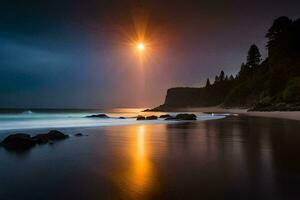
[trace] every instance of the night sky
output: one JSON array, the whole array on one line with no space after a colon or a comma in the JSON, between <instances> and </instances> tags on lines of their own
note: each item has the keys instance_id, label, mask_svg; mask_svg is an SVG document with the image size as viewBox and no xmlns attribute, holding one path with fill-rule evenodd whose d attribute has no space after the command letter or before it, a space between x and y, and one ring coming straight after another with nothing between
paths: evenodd
<instances>
[{"instance_id":1,"label":"night sky","mask_svg":"<svg viewBox=\"0 0 300 200\"><path fill-rule=\"evenodd\" d=\"M199 87L205 83L207 77L212 78L222 70L229 74L236 74L240 68L240 64L245 61L248 49L253 42L259 47L263 55L266 56L265 42L265 34L275 18L284 15L294 19L300 17L300 1L293 0L277 1L241 1L236 0L218 1L214 0L176 1L161 0L154 1L98 0L88 1L64 0L38 1L28 0L24 1L2 0L0 6L0 107L82 108L135 106L155 106L163 103L166 92L169 87L184 86ZM145 28L145 38L151 45L151 50L142 67L130 44L143 24Z\"/></svg>"}]
</instances>

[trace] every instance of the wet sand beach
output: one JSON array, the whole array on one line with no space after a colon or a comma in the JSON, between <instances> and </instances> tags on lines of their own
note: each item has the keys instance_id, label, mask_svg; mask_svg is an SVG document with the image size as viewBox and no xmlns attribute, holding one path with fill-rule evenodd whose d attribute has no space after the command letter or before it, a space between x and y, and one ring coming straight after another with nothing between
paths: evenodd
<instances>
[{"instance_id":1,"label":"wet sand beach","mask_svg":"<svg viewBox=\"0 0 300 200\"><path fill-rule=\"evenodd\" d=\"M285 119L298 120L299 122L300 118L300 111L273 111L269 112L253 111L249 111L248 113L247 109L235 108L231 108L213 107L200 107L196 108L181 108L175 109L172 111L181 112L179 111L195 112L199 112L218 113L228 113L244 115L251 116L261 117L278 118Z\"/></svg>"}]
</instances>

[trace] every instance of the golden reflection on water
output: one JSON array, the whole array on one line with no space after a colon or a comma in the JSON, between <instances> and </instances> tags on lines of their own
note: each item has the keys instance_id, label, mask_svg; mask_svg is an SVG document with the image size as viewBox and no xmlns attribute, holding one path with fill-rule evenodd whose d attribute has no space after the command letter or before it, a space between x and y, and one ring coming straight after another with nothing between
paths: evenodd
<instances>
[{"instance_id":1,"label":"golden reflection on water","mask_svg":"<svg viewBox=\"0 0 300 200\"><path fill-rule=\"evenodd\" d=\"M151 192L155 189L154 179L155 180L153 169L153 165L150 158L151 156L151 150L149 141L152 134L148 126L142 125L135 125L133 126L127 126L124 131L121 137L124 137L122 147L118 148L117 154L122 155L123 165L118 167L114 173L114 177L116 182L118 186L122 192L122 196L126 197L126 199L141 199Z\"/></svg>"},{"instance_id":2,"label":"golden reflection on water","mask_svg":"<svg viewBox=\"0 0 300 200\"><path fill-rule=\"evenodd\" d=\"M132 163L129 171L128 172L129 180L130 184L129 185L133 191L137 192L138 193L145 193L150 187L153 174L152 173L151 164L148 157L148 153L147 144L145 141L146 133L147 135L146 129L144 125L139 125L141 126L138 126L134 137L131 145L130 146L130 152L131 158Z\"/></svg>"},{"instance_id":3,"label":"golden reflection on water","mask_svg":"<svg viewBox=\"0 0 300 200\"><path fill-rule=\"evenodd\" d=\"M142 161L144 160L145 152L145 141L144 143L145 137L145 127L142 125L141 124L138 128L137 137L137 156L138 160L142 160Z\"/></svg>"}]
</instances>

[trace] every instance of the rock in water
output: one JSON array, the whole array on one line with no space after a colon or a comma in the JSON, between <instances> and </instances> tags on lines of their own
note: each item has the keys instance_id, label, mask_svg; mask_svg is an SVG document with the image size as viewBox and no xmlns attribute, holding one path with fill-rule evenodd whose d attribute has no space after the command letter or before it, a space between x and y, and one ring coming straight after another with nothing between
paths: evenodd
<instances>
[{"instance_id":1,"label":"rock in water","mask_svg":"<svg viewBox=\"0 0 300 200\"><path fill-rule=\"evenodd\" d=\"M165 118L165 120L179 120L175 117L171 117L173 116Z\"/></svg>"},{"instance_id":2,"label":"rock in water","mask_svg":"<svg viewBox=\"0 0 300 200\"><path fill-rule=\"evenodd\" d=\"M183 113L185 114L179 114L174 117L168 117L164 120L196 120L197 118L198 117L194 114L187 114Z\"/></svg>"},{"instance_id":3,"label":"rock in water","mask_svg":"<svg viewBox=\"0 0 300 200\"><path fill-rule=\"evenodd\" d=\"M158 119L158 117L153 115L151 116L144 117L144 116L139 115L138 117L137 115L137 120L154 120Z\"/></svg>"},{"instance_id":4,"label":"rock in water","mask_svg":"<svg viewBox=\"0 0 300 200\"><path fill-rule=\"evenodd\" d=\"M1 143L2 146L7 149L12 150L25 150L29 149L35 145L37 143L32 139L29 134L17 133L19 134L15 134L7 136Z\"/></svg>"},{"instance_id":5,"label":"rock in water","mask_svg":"<svg viewBox=\"0 0 300 200\"><path fill-rule=\"evenodd\" d=\"M147 119L143 116L139 115L138 117L137 115L137 120L143 120Z\"/></svg>"},{"instance_id":6,"label":"rock in water","mask_svg":"<svg viewBox=\"0 0 300 200\"><path fill-rule=\"evenodd\" d=\"M162 115L158 118L168 118L173 117L171 115L167 114L163 115Z\"/></svg>"},{"instance_id":7,"label":"rock in water","mask_svg":"<svg viewBox=\"0 0 300 200\"><path fill-rule=\"evenodd\" d=\"M177 116L176 114L176 119L183 120L196 120L197 118L195 114L178 114Z\"/></svg>"},{"instance_id":8,"label":"rock in water","mask_svg":"<svg viewBox=\"0 0 300 200\"><path fill-rule=\"evenodd\" d=\"M49 139L47 134L39 134L31 138L38 144L44 144L49 142Z\"/></svg>"},{"instance_id":9,"label":"rock in water","mask_svg":"<svg viewBox=\"0 0 300 200\"><path fill-rule=\"evenodd\" d=\"M146 120L157 120L159 118L157 116L153 115L152 116L148 116L147 115Z\"/></svg>"},{"instance_id":10,"label":"rock in water","mask_svg":"<svg viewBox=\"0 0 300 200\"><path fill-rule=\"evenodd\" d=\"M74 135L78 137L79 137L84 135L82 133L78 133Z\"/></svg>"},{"instance_id":11,"label":"rock in water","mask_svg":"<svg viewBox=\"0 0 300 200\"><path fill-rule=\"evenodd\" d=\"M47 143L51 140L54 141L54 140L58 140L65 139L69 137L68 135L62 133L62 132L56 130L52 130L50 131L46 134L39 134L31 138L38 144L42 144Z\"/></svg>"},{"instance_id":12,"label":"rock in water","mask_svg":"<svg viewBox=\"0 0 300 200\"><path fill-rule=\"evenodd\" d=\"M50 130L52 131L49 131L47 135L50 141L51 140L59 140L68 138L69 136L59 131L55 130Z\"/></svg>"},{"instance_id":13,"label":"rock in water","mask_svg":"<svg viewBox=\"0 0 300 200\"><path fill-rule=\"evenodd\" d=\"M46 134L39 134L33 137L32 137L28 134L24 134L22 133L10 135L5 138L0 144L5 148L9 150L20 151L28 150L32 147L37 144L44 144L49 142L52 141L65 139L69 137L68 135L64 134L59 131L55 130L51 130Z\"/></svg>"},{"instance_id":14,"label":"rock in water","mask_svg":"<svg viewBox=\"0 0 300 200\"><path fill-rule=\"evenodd\" d=\"M92 118L110 118L105 114L95 114L97 115L91 115L85 117Z\"/></svg>"}]
</instances>

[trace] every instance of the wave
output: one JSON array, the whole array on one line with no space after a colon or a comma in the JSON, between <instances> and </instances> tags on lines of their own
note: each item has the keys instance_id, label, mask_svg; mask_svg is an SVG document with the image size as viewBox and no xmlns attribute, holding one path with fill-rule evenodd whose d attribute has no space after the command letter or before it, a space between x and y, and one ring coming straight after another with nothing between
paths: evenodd
<instances>
[{"instance_id":1,"label":"wave","mask_svg":"<svg viewBox=\"0 0 300 200\"><path fill-rule=\"evenodd\" d=\"M0 113L0 131L9 130L21 130L25 129L48 128L60 128L83 127L112 126L120 125L139 124L157 124L178 123L171 121L166 121L163 119L144 121L138 121L134 118L139 115L153 115L153 113L143 113L139 110L130 110L126 109L124 110L116 110L100 113L106 113L110 118L106 119L90 118L85 117L87 116L97 114L99 114L99 111L87 111L81 112L65 110L53 111L40 111L24 110L20 112L16 113ZM197 117L199 121L211 120L218 119L226 117L226 114L221 115L217 114L213 114L197 113ZM154 113L159 116L167 113ZM173 112L168 114L175 115L180 113ZM120 119L120 117L124 117L126 119Z\"/></svg>"},{"instance_id":2,"label":"wave","mask_svg":"<svg viewBox=\"0 0 300 200\"><path fill-rule=\"evenodd\" d=\"M27 111L23 111L22 114L32 114L34 113L30 110L25 110Z\"/></svg>"}]
</instances>

